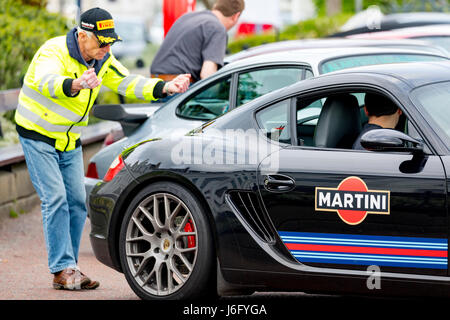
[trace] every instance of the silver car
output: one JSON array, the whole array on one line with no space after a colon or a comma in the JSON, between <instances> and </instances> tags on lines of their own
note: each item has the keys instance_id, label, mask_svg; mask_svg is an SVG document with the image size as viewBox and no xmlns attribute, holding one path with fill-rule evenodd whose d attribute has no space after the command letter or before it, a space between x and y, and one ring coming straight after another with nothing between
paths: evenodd
<instances>
[{"instance_id":1,"label":"silver car","mask_svg":"<svg viewBox=\"0 0 450 320\"><path fill-rule=\"evenodd\" d=\"M264 44L244 50L226 57L225 63L230 63L241 59L263 54L303 49L333 48L337 47L342 48L349 47L380 47L396 49L418 50L441 55L449 55L450 52L443 48L437 45L434 45L428 41L413 39L391 39L387 38L367 39L362 37L360 38L355 36L355 38L321 38L311 39L289 40Z\"/></svg>"},{"instance_id":2,"label":"silver car","mask_svg":"<svg viewBox=\"0 0 450 320\"><path fill-rule=\"evenodd\" d=\"M108 120L115 120L121 123L125 137L114 143L102 149L90 159L88 174L85 178L85 185L88 196L97 182L104 177L115 157L125 149L144 140L182 135L206 122L265 94L292 84L296 82L322 74L358 66L403 62L449 60L444 56L418 51L381 48L360 48L309 49L261 55L229 63L213 75L192 85L188 91L173 98L154 112L144 113L133 111L133 106L120 105L112 106L96 106L94 112L95 116ZM311 121L316 121L322 107L318 105L311 110ZM140 108L151 107L155 109L155 104L139 105Z\"/></svg>"}]
</instances>

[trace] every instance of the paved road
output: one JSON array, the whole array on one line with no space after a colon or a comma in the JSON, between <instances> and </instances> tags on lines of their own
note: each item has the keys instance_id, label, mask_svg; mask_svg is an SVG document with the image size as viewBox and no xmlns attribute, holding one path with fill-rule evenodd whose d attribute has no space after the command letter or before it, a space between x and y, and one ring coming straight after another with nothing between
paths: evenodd
<instances>
[{"instance_id":1,"label":"paved road","mask_svg":"<svg viewBox=\"0 0 450 320\"><path fill-rule=\"evenodd\" d=\"M31 212L21 215L17 218L3 219L0 223L0 300L140 300L129 287L123 275L105 266L97 261L92 251L89 239L90 224L87 220L83 235L80 251L80 258L79 265L82 271L92 278L101 282L99 289L91 291L72 291L54 290L51 285L52 277L47 268L47 256L43 234L40 208L36 207ZM262 299L265 302L277 300L295 309L297 304L318 306L324 302L339 304L347 301L350 299L337 296L312 295L300 293L275 293L256 293L251 296L242 297L225 297L220 300L225 303L235 303L231 301L238 298L241 303L251 304ZM372 301L365 299L355 299L358 303ZM355 298L350 298L351 302Z\"/></svg>"},{"instance_id":2,"label":"paved road","mask_svg":"<svg viewBox=\"0 0 450 320\"><path fill-rule=\"evenodd\" d=\"M90 223L87 218L80 249L79 265L82 271L93 279L100 281L101 285L98 289L91 291L76 291L54 290L51 285L52 277L47 268L47 256L42 227L42 219L39 207L35 207L31 212L20 215L16 218L3 219L0 224L0 300L139 300L127 283L123 275L105 266L96 260L89 241ZM250 297L240 297L246 300L256 298L297 297L306 295L295 293L257 293Z\"/></svg>"},{"instance_id":3,"label":"paved road","mask_svg":"<svg viewBox=\"0 0 450 320\"><path fill-rule=\"evenodd\" d=\"M70 291L54 290L51 285L53 277L49 272L47 266L47 256L42 228L41 208L37 207L30 212L13 219L3 219L0 224L0 300L53 300L57 299L66 300L77 300L81 299L92 300L117 299L134 300L139 299L129 287L123 275L105 266L96 260L91 248L89 240L90 225L88 219L85 227L80 250L79 265L82 271L93 279L100 281L100 287L92 291L80 291L74 292Z\"/></svg>"},{"instance_id":4,"label":"paved road","mask_svg":"<svg viewBox=\"0 0 450 320\"><path fill-rule=\"evenodd\" d=\"M76 291L54 290L51 285L52 277L47 268L47 256L42 227L42 219L39 207L35 207L31 212L20 215L16 218L3 219L0 224L0 300L139 300L127 283L123 274L107 267L97 261L92 251L89 239L90 225L89 219L87 219L82 239L80 250L79 265L82 271L93 279L100 281L101 285L98 289L91 291ZM250 297L239 297L244 300L251 300L261 298L290 298L311 296L299 293L256 293ZM231 298L224 297L225 302Z\"/></svg>"}]
</instances>

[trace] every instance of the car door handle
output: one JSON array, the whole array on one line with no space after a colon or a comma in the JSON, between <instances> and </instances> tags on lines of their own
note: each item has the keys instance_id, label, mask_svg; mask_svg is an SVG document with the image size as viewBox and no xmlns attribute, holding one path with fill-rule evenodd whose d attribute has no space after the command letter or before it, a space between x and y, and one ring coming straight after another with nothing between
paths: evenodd
<instances>
[{"instance_id":1,"label":"car door handle","mask_svg":"<svg viewBox=\"0 0 450 320\"><path fill-rule=\"evenodd\" d=\"M269 191L281 192L285 192L293 190L295 187L295 181L290 177L282 175L266 175L264 179L264 187Z\"/></svg>"}]
</instances>

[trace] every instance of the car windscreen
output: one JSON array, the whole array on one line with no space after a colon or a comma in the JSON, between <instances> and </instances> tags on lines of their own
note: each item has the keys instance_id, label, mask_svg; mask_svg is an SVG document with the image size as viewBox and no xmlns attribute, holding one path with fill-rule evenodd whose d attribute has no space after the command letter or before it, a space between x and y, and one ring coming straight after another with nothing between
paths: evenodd
<instances>
[{"instance_id":1,"label":"car windscreen","mask_svg":"<svg viewBox=\"0 0 450 320\"><path fill-rule=\"evenodd\" d=\"M373 54L355 55L336 58L327 60L321 64L319 69L321 74L327 73L354 67L382 64L393 63L411 62L418 61L437 61L448 60L447 58L438 56L422 54L411 54L398 53L394 54Z\"/></svg>"},{"instance_id":2,"label":"car windscreen","mask_svg":"<svg viewBox=\"0 0 450 320\"><path fill-rule=\"evenodd\" d=\"M423 111L423 113L428 123L430 123L440 137L447 146L450 145L450 82L442 82L427 85L416 89L412 93L412 98Z\"/></svg>"}]
</instances>

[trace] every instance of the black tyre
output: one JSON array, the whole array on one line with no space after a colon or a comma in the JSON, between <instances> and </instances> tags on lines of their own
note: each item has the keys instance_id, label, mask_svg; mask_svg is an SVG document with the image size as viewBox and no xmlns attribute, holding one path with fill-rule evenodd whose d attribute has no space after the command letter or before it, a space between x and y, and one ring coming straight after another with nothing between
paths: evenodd
<instances>
[{"instance_id":1,"label":"black tyre","mask_svg":"<svg viewBox=\"0 0 450 320\"><path fill-rule=\"evenodd\" d=\"M149 185L140 191L130 204L122 222L119 243L119 251L122 267L128 283L136 294L143 299L163 300L170 299L176 300L193 299L207 295L216 289L214 244L206 214L196 198L189 190L177 184L169 182L160 182Z\"/></svg>"}]
</instances>

